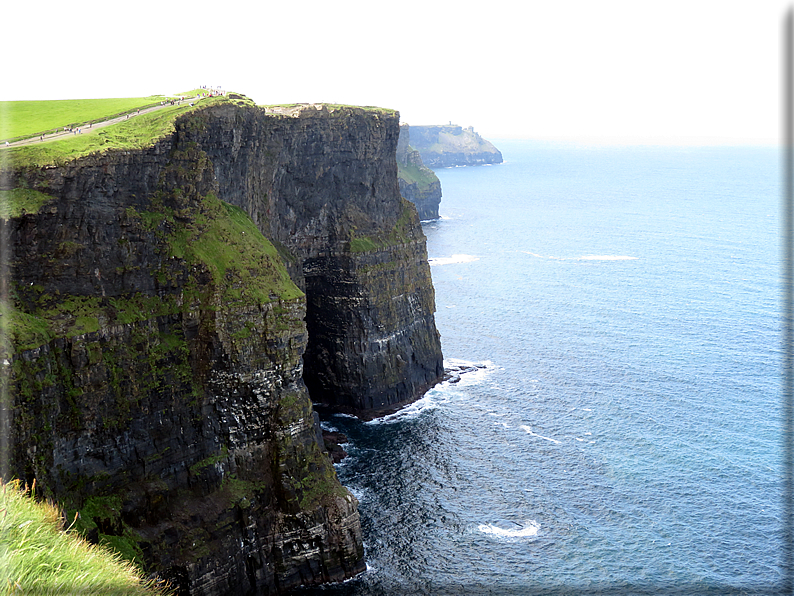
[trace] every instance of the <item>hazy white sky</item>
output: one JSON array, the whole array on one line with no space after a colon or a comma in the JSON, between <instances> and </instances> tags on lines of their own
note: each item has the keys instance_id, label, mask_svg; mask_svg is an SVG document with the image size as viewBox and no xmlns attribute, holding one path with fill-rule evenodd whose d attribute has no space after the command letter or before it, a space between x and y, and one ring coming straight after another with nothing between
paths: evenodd
<instances>
[{"instance_id":1,"label":"hazy white sky","mask_svg":"<svg viewBox=\"0 0 794 596\"><path fill-rule=\"evenodd\" d=\"M515 0L468 3L442 0L364 1L140 1L47 0L4 4L0 32L3 51L0 100L135 96L175 92L205 84L242 92L261 104L293 102L335 102L396 108L408 124L454 123L472 126L488 138L543 138L676 143L776 143L779 139L782 20L790 2L773 0L559 1L520 2Z\"/></svg>"}]
</instances>

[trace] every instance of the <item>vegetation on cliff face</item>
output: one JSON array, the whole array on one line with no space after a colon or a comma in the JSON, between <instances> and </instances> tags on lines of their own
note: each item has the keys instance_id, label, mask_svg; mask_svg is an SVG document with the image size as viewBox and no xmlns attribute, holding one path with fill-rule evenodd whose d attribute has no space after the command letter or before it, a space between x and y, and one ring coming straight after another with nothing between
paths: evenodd
<instances>
[{"instance_id":1,"label":"vegetation on cliff face","mask_svg":"<svg viewBox=\"0 0 794 596\"><path fill-rule=\"evenodd\" d=\"M427 168L421 169L417 166L413 164L405 164L398 162L398 177L412 184L417 184L423 187L429 186L439 181L438 179L432 171Z\"/></svg>"},{"instance_id":2,"label":"vegetation on cliff face","mask_svg":"<svg viewBox=\"0 0 794 596\"><path fill-rule=\"evenodd\" d=\"M73 531L61 530L64 523L60 509L48 502L36 501L31 494L17 482L0 483L0 585L0 594L48 594L131 595L150 596L160 593L151 582L147 582L138 568L107 548L88 543Z\"/></svg>"},{"instance_id":3,"label":"vegetation on cliff face","mask_svg":"<svg viewBox=\"0 0 794 596\"><path fill-rule=\"evenodd\" d=\"M402 213L392 229L385 233L374 236L359 236L352 232L349 245L352 253L361 253L379 250L386 247L400 244L404 244L411 241L410 234L411 230L417 224L415 210L407 199L402 199Z\"/></svg>"},{"instance_id":4,"label":"vegetation on cliff face","mask_svg":"<svg viewBox=\"0 0 794 596\"><path fill-rule=\"evenodd\" d=\"M185 223L185 213L164 206L156 198L153 202L153 210L137 213L146 227L165 242L168 248L168 258L180 259L189 268L202 267L209 273L216 288L224 288L215 300L205 300L207 306L223 304L228 307L238 302L264 304L277 300L290 301L303 295L280 264L277 250L261 233L248 216L239 208L223 202L211 194L203 198L198 213L193 214L192 221ZM202 293L198 280L193 279L186 287L187 299L192 293ZM166 281L167 267L155 273ZM135 217L135 209L129 208L128 213Z\"/></svg>"},{"instance_id":5,"label":"vegetation on cliff face","mask_svg":"<svg viewBox=\"0 0 794 596\"><path fill-rule=\"evenodd\" d=\"M19 188L7 191L0 191L0 219L7 219L17 217L26 214L35 214L39 212L41 208L49 202L54 200L54 197L32 189Z\"/></svg>"},{"instance_id":6,"label":"vegetation on cliff face","mask_svg":"<svg viewBox=\"0 0 794 596\"><path fill-rule=\"evenodd\" d=\"M17 350L32 349L57 337L70 337L97 331L105 325L126 324L183 311L200 302L205 309L213 310L221 305L228 307L238 304L265 304L275 301L290 301L303 295L281 264L277 251L241 209L220 201L212 194L205 195L197 205L192 201L187 202L179 196L165 196L161 193L153 198L149 209L141 212L129 206L122 217L129 234L136 232L149 234L159 246L163 257L159 268L153 272L162 287L180 287L180 291L157 296L134 293L106 296L61 295L48 292L43 285L15 286L16 309L2 304L4 322ZM34 213L54 198L34 190L18 189L2 193L11 200L6 205L7 216L16 217L25 212ZM58 244L50 258L53 262L78 256L87 249L78 237ZM193 162L195 170L207 167L206 158L194 151L195 155L173 155L176 164ZM171 169L180 169L182 165L172 165ZM128 242L123 236L118 243Z\"/></svg>"},{"instance_id":7,"label":"vegetation on cliff face","mask_svg":"<svg viewBox=\"0 0 794 596\"><path fill-rule=\"evenodd\" d=\"M415 204L419 215L420 219L435 219L439 217L439 207L442 195L440 182L434 172L425 166L419 152L410 145L410 126L404 123L400 128L396 157L398 169L398 181L402 196Z\"/></svg>"}]
</instances>

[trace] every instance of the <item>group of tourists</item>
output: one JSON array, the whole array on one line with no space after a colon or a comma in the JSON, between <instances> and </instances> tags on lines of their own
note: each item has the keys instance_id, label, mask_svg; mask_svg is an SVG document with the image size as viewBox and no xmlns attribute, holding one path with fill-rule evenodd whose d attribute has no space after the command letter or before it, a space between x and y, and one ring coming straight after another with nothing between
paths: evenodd
<instances>
[{"instance_id":1,"label":"group of tourists","mask_svg":"<svg viewBox=\"0 0 794 596\"><path fill-rule=\"evenodd\" d=\"M212 88L208 86L201 86L200 89L205 89L208 91L200 93L199 97L209 97L224 96L225 92L219 87L215 88Z\"/></svg>"}]
</instances>

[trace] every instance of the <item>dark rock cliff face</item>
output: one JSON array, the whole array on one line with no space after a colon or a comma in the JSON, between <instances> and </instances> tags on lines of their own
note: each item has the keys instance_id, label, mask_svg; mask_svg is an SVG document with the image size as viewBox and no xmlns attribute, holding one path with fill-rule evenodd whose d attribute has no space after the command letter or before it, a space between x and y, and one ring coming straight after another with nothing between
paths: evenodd
<instances>
[{"instance_id":1,"label":"dark rock cliff face","mask_svg":"<svg viewBox=\"0 0 794 596\"><path fill-rule=\"evenodd\" d=\"M309 342L305 356L305 379L313 400L339 410L370 416L416 399L443 377L443 364L438 333L434 321L434 297L424 238L415 209L400 198L395 157L399 131L399 115L389 111L307 105L270 111L217 108L201 112L176 129L181 143L196 143L212 160L223 199L246 210L269 239L282 249L296 283L306 292Z\"/></svg>"},{"instance_id":2,"label":"dark rock cliff face","mask_svg":"<svg viewBox=\"0 0 794 596\"><path fill-rule=\"evenodd\" d=\"M229 105L200 110L178 120L175 133L148 149L83 158L63 166L12 172L3 179L9 188L34 188L52 197L37 212L0 221L11 242L13 313L4 306L3 326L13 334L13 349L4 353L4 379L11 393L10 474L31 481L81 515L77 525L89 536L112 545L174 583L183 594L280 593L296 586L343 580L364 569L362 539L355 498L339 484L327 453L323 451L309 394L341 409L376 410L415 399L441 377L442 363L424 241L415 211L398 196L394 156L398 132L396 113L301 108L279 114Z\"/></svg>"},{"instance_id":3,"label":"dark rock cliff face","mask_svg":"<svg viewBox=\"0 0 794 596\"><path fill-rule=\"evenodd\" d=\"M398 166L398 178L401 195L415 205L419 216L421 220L437 219L439 215L439 207L442 195L440 182L434 173L424 165L420 153L410 146L410 129L408 124L401 125L396 157Z\"/></svg>"},{"instance_id":4,"label":"dark rock cliff face","mask_svg":"<svg viewBox=\"0 0 794 596\"><path fill-rule=\"evenodd\" d=\"M488 141L484 139L470 127L465 128L455 125L442 125L438 126L411 126L411 145L420 152L425 165L432 168L442 167L493 164L502 163L503 159L501 153Z\"/></svg>"}]
</instances>

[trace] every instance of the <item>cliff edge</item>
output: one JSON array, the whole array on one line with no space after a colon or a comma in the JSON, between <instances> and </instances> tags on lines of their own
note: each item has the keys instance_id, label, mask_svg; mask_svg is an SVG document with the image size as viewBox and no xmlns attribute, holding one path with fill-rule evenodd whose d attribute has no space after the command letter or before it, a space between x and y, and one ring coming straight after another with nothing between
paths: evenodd
<instances>
[{"instance_id":1,"label":"cliff edge","mask_svg":"<svg viewBox=\"0 0 794 596\"><path fill-rule=\"evenodd\" d=\"M424 164L430 168L443 167L494 164L502 163L503 159L499 150L491 143L483 138L470 127L465 128L451 124L434 126L411 126L411 145L420 152Z\"/></svg>"},{"instance_id":2,"label":"cliff edge","mask_svg":"<svg viewBox=\"0 0 794 596\"><path fill-rule=\"evenodd\" d=\"M415 204L420 220L439 219L439 207L442 195L441 184L434 172L425 166L419 152L410 145L410 127L406 124L401 124L396 156L398 168L398 179L402 196Z\"/></svg>"}]
</instances>

